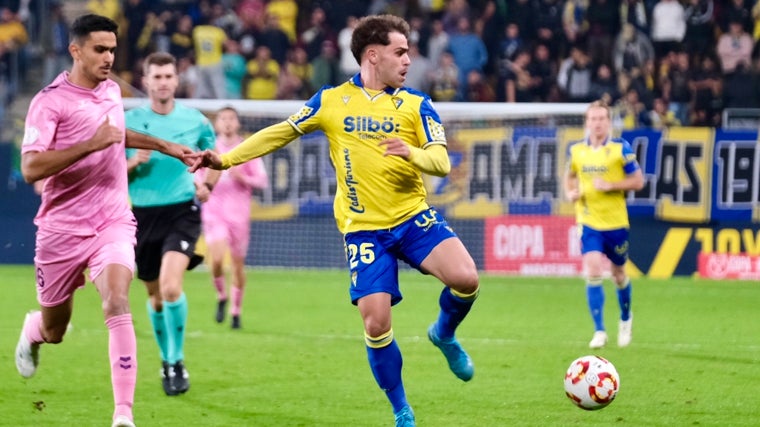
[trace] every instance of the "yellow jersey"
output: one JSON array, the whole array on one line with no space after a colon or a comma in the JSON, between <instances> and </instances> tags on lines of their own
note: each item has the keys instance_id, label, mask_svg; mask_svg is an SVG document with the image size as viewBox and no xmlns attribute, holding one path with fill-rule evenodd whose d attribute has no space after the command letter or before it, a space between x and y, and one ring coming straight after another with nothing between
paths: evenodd
<instances>
[{"instance_id":1,"label":"yellow jersey","mask_svg":"<svg viewBox=\"0 0 760 427\"><path fill-rule=\"evenodd\" d=\"M410 146L413 152L432 147L430 151L443 156L444 174L448 171L448 158L445 151L446 143L444 128L427 95L409 88L387 88L383 91L371 91L364 88L358 73L352 79L337 87L323 87L295 114L282 123L273 125L252 135L232 150L221 155L222 166L226 168L276 150L301 135L319 130L323 131L328 141L330 157L336 172L337 187L333 205L336 222L341 233L387 229L392 228L428 208L421 170L411 161L395 155L384 156L386 146L379 146L380 141L397 137Z\"/></svg>"},{"instance_id":2,"label":"yellow jersey","mask_svg":"<svg viewBox=\"0 0 760 427\"><path fill-rule=\"evenodd\" d=\"M227 38L226 33L220 28L210 25L198 25L193 29L192 36L194 41L196 65L201 66L208 66L221 64L223 52L223 45Z\"/></svg>"},{"instance_id":3,"label":"yellow jersey","mask_svg":"<svg viewBox=\"0 0 760 427\"><path fill-rule=\"evenodd\" d=\"M598 147L593 147L586 141L581 141L570 146L569 163L569 169L577 176L580 198L575 205L577 223L602 231L629 227L627 207L625 197L625 191L599 191L594 188L593 182L595 178L601 178L609 182L616 182L622 180L628 175L640 169L633 151L629 143L622 139L614 138L608 140L602 145Z\"/></svg>"}]
</instances>

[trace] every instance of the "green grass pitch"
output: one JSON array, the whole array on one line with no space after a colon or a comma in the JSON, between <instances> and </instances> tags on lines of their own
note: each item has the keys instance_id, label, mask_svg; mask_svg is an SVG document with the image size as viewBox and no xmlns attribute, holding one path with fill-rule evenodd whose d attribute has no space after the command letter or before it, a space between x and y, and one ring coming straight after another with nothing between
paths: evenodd
<instances>
[{"instance_id":1,"label":"green grass pitch","mask_svg":"<svg viewBox=\"0 0 760 427\"><path fill-rule=\"evenodd\" d=\"M441 353L426 340L425 331L436 315L440 285L432 278L408 271L400 274L405 300L393 310L394 331L404 356L403 380L420 427L479 426L756 426L760 421L760 287L757 282L717 282L683 278L663 280L638 279L633 282L634 340L629 348L620 349L615 346L618 310L613 284L605 283L607 303L605 313L611 344L595 353L609 359L620 373L621 387L616 400L602 411L586 412L574 407L563 394L563 375L572 359L593 352L586 347L592 333L582 280L483 276L480 298L457 334L475 361L476 372L473 381L464 384L450 373ZM347 296L347 273L340 271L255 270L250 270L241 331L213 322L215 299L207 272L187 273L185 287L190 309L185 353L192 386L186 396L166 397L160 387L158 351L146 318L146 294L141 282L134 281L131 298L138 342L139 370L134 411L137 427L225 426L389 426L394 424L389 404L375 383L367 364L360 318ZM15 371L13 354L24 312L36 307L32 266L2 266L0 270L0 426L109 426L112 408L107 351L107 335L95 289L91 284L76 293L73 326L62 344L42 346L40 367L35 377L23 380Z\"/></svg>"}]
</instances>

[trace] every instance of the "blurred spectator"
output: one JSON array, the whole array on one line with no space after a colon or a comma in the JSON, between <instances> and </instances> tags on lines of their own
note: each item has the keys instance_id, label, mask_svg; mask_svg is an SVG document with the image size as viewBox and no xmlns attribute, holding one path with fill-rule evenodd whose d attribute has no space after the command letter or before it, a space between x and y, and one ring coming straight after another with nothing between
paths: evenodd
<instances>
[{"instance_id":1,"label":"blurred spectator","mask_svg":"<svg viewBox=\"0 0 760 427\"><path fill-rule=\"evenodd\" d=\"M590 93L591 99L596 99L603 100L608 105L612 105L619 99L620 95L618 89L618 82L610 67L605 64L601 64L597 69L593 79L592 80Z\"/></svg>"},{"instance_id":2,"label":"blurred spectator","mask_svg":"<svg viewBox=\"0 0 760 427\"><path fill-rule=\"evenodd\" d=\"M178 98L195 98L198 86L200 81L200 77L197 66L194 63L192 57L186 56L184 57L178 58L177 68L178 72L178 79L179 83L175 95Z\"/></svg>"},{"instance_id":3,"label":"blurred spectator","mask_svg":"<svg viewBox=\"0 0 760 427\"><path fill-rule=\"evenodd\" d=\"M486 75L495 75L498 70L500 43L506 21L506 10L498 6L496 1L492 0L488 0L483 7L483 11L480 16L476 20L475 31L483 41L486 48L488 60L484 68ZM504 2L498 2L500 5Z\"/></svg>"},{"instance_id":4,"label":"blurred spectator","mask_svg":"<svg viewBox=\"0 0 760 427\"><path fill-rule=\"evenodd\" d=\"M751 63L751 58L754 42L751 36L745 32L741 22L737 20L730 23L728 27L728 31L720 36L718 40L716 52L720 61L723 74L726 75L733 73L736 68L739 64L743 64L748 70Z\"/></svg>"},{"instance_id":5,"label":"blurred spectator","mask_svg":"<svg viewBox=\"0 0 760 427\"><path fill-rule=\"evenodd\" d=\"M158 13L150 11L146 13L145 23L139 34L136 42L137 50L137 54L142 57L146 56L150 53L157 51L168 51L169 47L168 24L171 18L170 12L166 11Z\"/></svg>"},{"instance_id":6,"label":"blurred spectator","mask_svg":"<svg viewBox=\"0 0 760 427\"><path fill-rule=\"evenodd\" d=\"M619 4L610 0L590 0L589 9L586 16L589 26L587 33L587 39L589 54L592 58L592 62L596 65L603 63L608 64L612 64L612 51L614 41L620 31L620 27Z\"/></svg>"},{"instance_id":7,"label":"blurred spectator","mask_svg":"<svg viewBox=\"0 0 760 427\"><path fill-rule=\"evenodd\" d=\"M297 41L298 37L296 30L299 8L297 2L294 0L269 0L266 5L266 11L267 15L277 17L277 22L279 26L287 36L291 45Z\"/></svg>"},{"instance_id":8,"label":"blurred spectator","mask_svg":"<svg viewBox=\"0 0 760 427\"><path fill-rule=\"evenodd\" d=\"M404 86L409 87L429 94L429 85L430 77L434 67L430 60L421 54L419 51L418 45L414 43L410 43L408 52L411 63L408 68L406 79Z\"/></svg>"},{"instance_id":9,"label":"blurred spectator","mask_svg":"<svg viewBox=\"0 0 760 427\"><path fill-rule=\"evenodd\" d=\"M686 30L686 21L684 7L676 0L660 0L654 7L652 14L651 39L658 59L663 57L670 51L678 51L680 42L683 40Z\"/></svg>"},{"instance_id":10,"label":"blurred spectator","mask_svg":"<svg viewBox=\"0 0 760 427\"><path fill-rule=\"evenodd\" d=\"M289 58L282 70L278 91L278 99L290 99L305 100L309 98L314 92L310 84L313 72L313 68L309 61L305 50L301 47L297 46L290 51Z\"/></svg>"},{"instance_id":11,"label":"blurred spectator","mask_svg":"<svg viewBox=\"0 0 760 427\"><path fill-rule=\"evenodd\" d=\"M482 74L475 70L471 70L467 77L467 81L466 102L494 102L496 98L492 86L487 82Z\"/></svg>"},{"instance_id":12,"label":"blurred spectator","mask_svg":"<svg viewBox=\"0 0 760 427\"><path fill-rule=\"evenodd\" d=\"M276 99L278 88L278 79L280 72L280 67L277 61L272 58L270 49L266 45L262 45L256 48L256 56L247 63L247 73L244 82L245 99L271 100Z\"/></svg>"},{"instance_id":13,"label":"blurred spectator","mask_svg":"<svg viewBox=\"0 0 760 427\"><path fill-rule=\"evenodd\" d=\"M722 77L715 59L712 56L708 55L703 58L699 67L695 72L691 81L694 102L693 109L693 114L690 120L691 126L719 126L721 118L720 116L722 95Z\"/></svg>"},{"instance_id":14,"label":"blurred spectator","mask_svg":"<svg viewBox=\"0 0 760 427\"><path fill-rule=\"evenodd\" d=\"M449 42L449 34L443 30L443 24L441 20L433 20L431 27L431 34L428 40L427 49L427 58L434 64L438 64L442 53L447 49Z\"/></svg>"},{"instance_id":15,"label":"blurred spectator","mask_svg":"<svg viewBox=\"0 0 760 427\"><path fill-rule=\"evenodd\" d=\"M613 109L615 116L614 120L621 129L635 129L641 127L649 126L651 123L649 112L644 104L640 100L638 91L631 86L620 99L614 104Z\"/></svg>"},{"instance_id":16,"label":"blurred spectator","mask_svg":"<svg viewBox=\"0 0 760 427\"><path fill-rule=\"evenodd\" d=\"M593 72L588 55L585 51L578 46L573 46L570 51L570 56L562 61L558 73L557 82L559 87L567 102L589 102L591 99L591 85Z\"/></svg>"},{"instance_id":17,"label":"blurred spectator","mask_svg":"<svg viewBox=\"0 0 760 427\"><path fill-rule=\"evenodd\" d=\"M0 80L4 80L5 92L4 100L0 100L0 103L7 105L17 94L22 77L19 70L22 68L23 52L29 39L26 29L17 16L9 7L2 7L0 10Z\"/></svg>"},{"instance_id":18,"label":"blurred spectator","mask_svg":"<svg viewBox=\"0 0 760 427\"><path fill-rule=\"evenodd\" d=\"M353 16L348 16L345 26L338 34L337 42L340 54L340 69L343 79L347 79L357 73L361 69L351 50L351 39L353 31L358 22L358 18Z\"/></svg>"},{"instance_id":19,"label":"blurred spectator","mask_svg":"<svg viewBox=\"0 0 760 427\"><path fill-rule=\"evenodd\" d=\"M195 64L198 70L199 80L197 88L194 97L198 98L217 99L223 99L226 94L225 86L226 86L222 61L223 49L223 44L227 39L227 35L219 28L212 25L203 24L195 26L192 32L194 44L195 60Z\"/></svg>"},{"instance_id":20,"label":"blurred spectator","mask_svg":"<svg viewBox=\"0 0 760 427\"><path fill-rule=\"evenodd\" d=\"M241 34L245 32L250 33L261 31L265 25L266 15L266 0L241 0L237 3L236 12L242 24ZM251 57L253 54L253 46L251 46ZM246 52L244 48L242 52ZM243 47L241 42L241 48Z\"/></svg>"},{"instance_id":21,"label":"blurred spectator","mask_svg":"<svg viewBox=\"0 0 760 427\"><path fill-rule=\"evenodd\" d=\"M71 56L68 51L69 39L68 40L69 26L63 13L62 3L54 2L50 4L50 14L48 24L41 27L40 41L42 50L44 56L43 71L43 85L49 85L58 74L64 70L68 70L71 66Z\"/></svg>"},{"instance_id":22,"label":"blurred spectator","mask_svg":"<svg viewBox=\"0 0 760 427\"><path fill-rule=\"evenodd\" d=\"M636 29L632 24L626 23L623 27L615 42L613 52L613 63L616 72L630 72L635 69L642 69L647 62L655 60L655 55L653 47L647 36Z\"/></svg>"},{"instance_id":23,"label":"blurred spectator","mask_svg":"<svg viewBox=\"0 0 760 427\"><path fill-rule=\"evenodd\" d=\"M740 23L745 32L751 32L753 27L753 21L751 13L752 0L729 0L722 7L720 15L721 16L720 25L722 32L729 32L731 23L736 22Z\"/></svg>"},{"instance_id":24,"label":"blurred spectator","mask_svg":"<svg viewBox=\"0 0 760 427\"><path fill-rule=\"evenodd\" d=\"M432 74L431 81L431 97L434 101L447 102L454 101L458 93L460 77L459 78L460 71L456 65L452 54L448 52L443 52L439 58L439 62Z\"/></svg>"},{"instance_id":25,"label":"blurred spectator","mask_svg":"<svg viewBox=\"0 0 760 427\"><path fill-rule=\"evenodd\" d=\"M724 77L722 108L756 108L760 105L757 100L753 95L754 86L750 63L740 62L732 73Z\"/></svg>"},{"instance_id":26,"label":"blurred spectator","mask_svg":"<svg viewBox=\"0 0 760 427\"><path fill-rule=\"evenodd\" d=\"M713 0L688 0L685 7L686 29L684 40L684 49L693 54L700 57L714 49L715 45L715 35L714 4Z\"/></svg>"},{"instance_id":27,"label":"blurred spectator","mask_svg":"<svg viewBox=\"0 0 760 427\"><path fill-rule=\"evenodd\" d=\"M504 35L500 42L500 47L498 53L500 62L513 60L514 56L517 52L526 48L525 44L519 32L519 26L514 23L508 23L504 30Z\"/></svg>"},{"instance_id":28,"label":"blurred spectator","mask_svg":"<svg viewBox=\"0 0 760 427\"><path fill-rule=\"evenodd\" d=\"M345 81L342 77L339 68L339 61L337 57L337 50L334 43L328 40L323 42L322 50L319 56L311 61L312 69L311 87L317 90L324 86L334 86Z\"/></svg>"},{"instance_id":29,"label":"blurred spectator","mask_svg":"<svg viewBox=\"0 0 760 427\"><path fill-rule=\"evenodd\" d=\"M532 91L535 102L548 102L553 89L556 85L557 68L554 61L551 60L548 47L544 44L538 43L534 47L529 69L534 82Z\"/></svg>"},{"instance_id":30,"label":"blurred spectator","mask_svg":"<svg viewBox=\"0 0 760 427\"><path fill-rule=\"evenodd\" d=\"M531 0L511 0L509 7L509 21L516 23L519 28L519 33L524 40L533 40L536 34L536 31L534 23L536 14ZM552 52L553 56L556 52ZM555 59L557 57L551 56Z\"/></svg>"},{"instance_id":31,"label":"blurred spectator","mask_svg":"<svg viewBox=\"0 0 760 427\"><path fill-rule=\"evenodd\" d=\"M241 53L239 43L235 40L229 39L224 42L224 52L222 56L222 61L225 80L225 90L226 98L233 99L238 99L242 98L242 81L246 74L246 59Z\"/></svg>"},{"instance_id":32,"label":"blurred spectator","mask_svg":"<svg viewBox=\"0 0 760 427\"><path fill-rule=\"evenodd\" d=\"M450 35L458 32L461 18L465 18L469 20L471 18L469 5L466 0L448 0L445 11L441 20L443 25L443 30Z\"/></svg>"},{"instance_id":33,"label":"blurred spectator","mask_svg":"<svg viewBox=\"0 0 760 427\"><path fill-rule=\"evenodd\" d=\"M586 39L586 35L589 25L586 15L589 7L589 0L566 0L562 15L562 26L564 34L564 40L563 44L567 44L560 51L561 56L566 56L569 47Z\"/></svg>"},{"instance_id":34,"label":"blurred spectator","mask_svg":"<svg viewBox=\"0 0 760 427\"><path fill-rule=\"evenodd\" d=\"M465 95L466 85L466 78L470 71L474 70L482 73L484 67L487 62L487 52L483 42L471 29L469 18L461 17L458 22L458 31L450 36L448 50L451 52L460 74L459 89L457 95L457 100L463 100Z\"/></svg>"},{"instance_id":35,"label":"blurred spectator","mask_svg":"<svg viewBox=\"0 0 760 427\"><path fill-rule=\"evenodd\" d=\"M649 36L650 32L649 10L647 5L651 0L622 0L620 7L620 13L621 25L628 23L634 26L639 31Z\"/></svg>"},{"instance_id":36,"label":"blurred spectator","mask_svg":"<svg viewBox=\"0 0 760 427\"><path fill-rule=\"evenodd\" d=\"M282 29L277 15L267 15L266 19L266 23L263 29L257 36L258 44L268 47L272 57L279 65L283 65L287 58L287 54L291 47L291 43L288 36Z\"/></svg>"},{"instance_id":37,"label":"blurred spectator","mask_svg":"<svg viewBox=\"0 0 760 427\"><path fill-rule=\"evenodd\" d=\"M138 74L142 76L142 70L133 67L143 55L137 46L137 41L142 30L145 25L149 8L146 2L139 0L125 0L123 10L123 15L126 26L126 31L120 28L119 35L119 47L116 51L115 65L120 66L121 69L131 68L133 76ZM132 84L136 86L141 86L141 79L133 77Z\"/></svg>"},{"instance_id":38,"label":"blurred spectator","mask_svg":"<svg viewBox=\"0 0 760 427\"><path fill-rule=\"evenodd\" d=\"M171 35L169 49L169 53L173 55L175 58L179 58L192 55L194 54L193 33L193 23L190 15L185 14L180 16L175 27L174 31Z\"/></svg>"},{"instance_id":39,"label":"blurred spectator","mask_svg":"<svg viewBox=\"0 0 760 427\"><path fill-rule=\"evenodd\" d=\"M674 113L668 109L668 104L664 98L656 98L653 102L653 109L649 113L649 120L651 128L659 129L663 129L675 126L681 126L681 122L676 117Z\"/></svg>"},{"instance_id":40,"label":"blurred spectator","mask_svg":"<svg viewBox=\"0 0 760 427\"><path fill-rule=\"evenodd\" d=\"M529 51L525 50L521 50L515 54L514 60L509 62L503 76L504 82L503 86L505 91L504 98L506 102L514 103L515 102L534 102L533 92L534 82L533 77L530 72L531 56Z\"/></svg>"},{"instance_id":41,"label":"blurred spectator","mask_svg":"<svg viewBox=\"0 0 760 427\"><path fill-rule=\"evenodd\" d=\"M336 37L328 23L323 9L319 7L315 7L311 12L308 26L300 35L299 40L300 44L304 47L308 56L309 60L311 60L320 54L323 41L328 40L335 41Z\"/></svg>"},{"instance_id":42,"label":"blurred spectator","mask_svg":"<svg viewBox=\"0 0 760 427\"><path fill-rule=\"evenodd\" d=\"M329 27L335 29L342 28L346 23L349 17L362 17L367 15L368 3L364 0L343 0L339 1L324 1L319 3L323 9L328 20Z\"/></svg>"},{"instance_id":43,"label":"blurred spectator","mask_svg":"<svg viewBox=\"0 0 760 427\"><path fill-rule=\"evenodd\" d=\"M690 113L689 109L692 98L692 93L689 86L691 77L690 60L688 52L677 52L675 62L669 69L661 81L661 85L663 97L669 101L669 108L674 114L681 124L685 126L690 124Z\"/></svg>"},{"instance_id":44,"label":"blurred spectator","mask_svg":"<svg viewBox=\"0 0 760 427\"><path fill-rule=\"evenodd\" d=\"M227 7L221 2L214 2L211 7L211 18L210 23L215 26L221 29L230 37L234 38L238 36L242 33L243 25L241 20L233 10Z\"/></svg>"},{"instance_id":45,"label":"blurred spectator","mask_svg":"<svg viewBox=\"0 0 760 427\"><path fill-rule=\"evenodd\" d=\"M90 13L96 14L107 17L117 22L120 20L122 11L121 6L121 2L118 0L88 0L86 6L86 10Z\"/></svg>"},{"instance_id":46,"label":"blurred spectator","mask_svg":"<svg viewBox=\"0 0 760 427\"><path fill-rule=\"evenodd\" d=\"M558 57L560 50L559 48L563 37L562 23L562 18L563 8L560 0L534 0L535 15L534 13L535 39L536 42L543 43L549 47L553 57Z\"/></svg>"}]
</instances>

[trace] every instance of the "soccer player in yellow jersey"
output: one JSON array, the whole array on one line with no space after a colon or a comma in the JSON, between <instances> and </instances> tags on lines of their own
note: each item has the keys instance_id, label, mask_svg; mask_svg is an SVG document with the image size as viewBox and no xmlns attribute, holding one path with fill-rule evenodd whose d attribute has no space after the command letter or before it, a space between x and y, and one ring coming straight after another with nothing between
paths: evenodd
<instances>
[{"instance_id":1,"label":"soccer player in yellow jersey","mask_svg":"<svg viewBox=\"0 0 760 427\"><path fill-rule=\"evenodd\" d=\"M391 307L402 299L398 281L398 260L403 261L424 273L433 275L445 285L439 299L440 315L428 330L428 337L443 353L453 373L466 382L475 374L472 362L455 337L455 329L466 316L478 294L479 281L475 263L463 244L441 215L427 204L421 173L444 177L450 170L444 128L427 95L403 86L410 62L408 51L409 26L402 18L389 15L374 15L363 18L353 32L350 49L362 68L348 82L333 88L324 87L308 101L298 113L251 136L230 152L220 155L212 151L204 151L188 156L196 161L191 171L203 166L225 169L271 152L304 134L321 129L329 141L331 159L336 171L337 187L334 203L334 213L339 230L343 233L350 276L350 296L362 316L369 363L377 383L385 392L393 408L396 426L415 426L414 415L407 401L401 377L402 357L391 326Z\"/></svg>"},{"instance_id":2,"label":"soccer player in yellow jersey","mask_svg":"<svg viewBox=\"0 0 760 427\"><path fill-rule=\"evenodd\" d=\"M611 137L611 120L609 107L600 100L590 104L586 112L586 139L571 146L567 171L564 182L566 197L575 203L576 217L581 236L581 247L584 269L587 276L587 301L595 327L595 332L589 344L590 348L596 349L607 345L607 336L603 321L604 292L602 286L602 273L605 255L610 261L612 277L616 286L621 313L618 335L618 346L623 347L629 345L632 338L631 283L625 272L624 266L628 257L629 241L629 225L625 195L626 191L643 189L644 183L643 175L630 144L623 139Z\"/></svg>"}]
</instances>

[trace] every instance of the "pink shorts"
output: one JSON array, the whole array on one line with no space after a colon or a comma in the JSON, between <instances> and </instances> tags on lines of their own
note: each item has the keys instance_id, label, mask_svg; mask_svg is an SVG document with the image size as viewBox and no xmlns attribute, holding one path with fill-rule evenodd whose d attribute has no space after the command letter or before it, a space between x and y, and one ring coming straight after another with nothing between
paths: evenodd
<instances>
[{"instance_id":1,"label":"pink shorts","mask_svg":"<svg viewBox=\"0 0 760 427\"><path fill-rule=\"evenodd\" d=\"M61 304L71 297L74 291L85 284L84 270L89 268L89 280L94 281L108 265L116 264L123 265L134 273L135 252L134 254L136 226L131 220L112 224L94 236L76 236L41 230L37 231L35 261L38 303L45 307L53 307Z\"/></svg>"},{"instance_id":2,"label":"pink shorts","mask_svg":"<svg viewBox=\"0 0 760 427\"><path fill-rule=\"evenodd\" d=\"M207 243L224 242L228 244L232 256L238 258L245 258L247 253L250 236L250 222L236 224L220 218L209 219L204 217L203 228L204 239Z\"/></svg>"}]
</instances>

